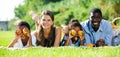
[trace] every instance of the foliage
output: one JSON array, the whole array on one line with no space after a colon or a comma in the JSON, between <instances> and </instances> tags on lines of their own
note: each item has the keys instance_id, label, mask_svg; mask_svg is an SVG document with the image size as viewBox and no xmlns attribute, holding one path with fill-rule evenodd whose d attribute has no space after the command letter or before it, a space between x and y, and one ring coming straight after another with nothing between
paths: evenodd
<instances>
[{"instance_id":1,"label":"foliage","mask_svg":"<svg viewBox=\"0 0 120 57\"><path fill-rule=\"evenodd\" d=\"M103 18L108 20L111 21L112 19L120 16L120 6L117 5L120 5L120 0L113 0L115 1L111 0L48 0L50 1L46 0L24 0L24 4L23 5L19 5L19 6L15 8L14 13L15 11L15 16L20 19L22 19L28 22L29 22L30 25L32 29L35 29L35 25L34 27L35 24L33 20L32 21L30 14L29 16L29 11L33 10L36 14L40 15L40 14L42 11L47 9L48 10L54 11L53 12L55 15L55 25L60 26L62 24L67 24L71 18L75 18L79 20L81 22L87 20L89 16L89 13L92 8L96 8L96 7L101 9L103 14Z\"/></svg>"}]
</instances>

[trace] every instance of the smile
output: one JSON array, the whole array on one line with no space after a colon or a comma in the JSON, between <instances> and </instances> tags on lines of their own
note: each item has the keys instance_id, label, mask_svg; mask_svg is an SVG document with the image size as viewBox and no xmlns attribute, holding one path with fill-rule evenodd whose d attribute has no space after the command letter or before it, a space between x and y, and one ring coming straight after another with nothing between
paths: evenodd
<instances>
[{"instance_id":1,"label":"smile","mask_svg":"<svg viewBox=\"0 0 120 57\"><path fill-rule=\"evenodd\" d=\"M98 23L93 23L94 25L98 25Z\"/></svg>"}]
</instances>

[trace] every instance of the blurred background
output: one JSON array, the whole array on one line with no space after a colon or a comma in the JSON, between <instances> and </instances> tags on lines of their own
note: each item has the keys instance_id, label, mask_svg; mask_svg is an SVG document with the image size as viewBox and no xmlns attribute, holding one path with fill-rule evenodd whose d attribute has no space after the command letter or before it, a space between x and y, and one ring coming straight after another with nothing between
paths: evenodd
<instances>
[{"instance_id":1,"label":"blurred background","mask_svg":"<svg viewBox=\"0 0 120 57\"><path fill-rule=\"evenodd\" d=\"M118 17L120 17L120 0L17 0L19 1L15 0L16 1L12 0L10 1L10 0L0 0L1 1L0 4L4 2L3 1L6 3L6 8L3 8L5 7L1 5L0 8L1 6L0 12L2 8L4 10L5 10L10 7L9 6L10 4L17 3L15 4L14 4L13 8L14 9L10 11L12 12L13 11L13 15L12 17L8 18L9 17L3 18L2 18L3 13L1 11L0 14L1 14L0 19L0 30L15 30L14 22L19 19L26 21L30 24L32 30L35 30L35 22L34 22L29 14L29 13L31 10L35 12L36 14L40 15L40 14L42 11L47 9L53 11L53 12L55 16L55 21L54 21L56 26L61 26L61 24L68 24L68 23L71 18L75 18L79 20L81 22L82 22L88 19L90 10L93 8L100 8L102 11L104 20L105 19L111 21L115 18ZM120 24L120 22L117 21L117 26L119 26ZM9 12L5 13L10 15L8 16L11 16L12 14L9 13ZM11 2L7 3L9 1Z\"/></svg>"}]
</instances>

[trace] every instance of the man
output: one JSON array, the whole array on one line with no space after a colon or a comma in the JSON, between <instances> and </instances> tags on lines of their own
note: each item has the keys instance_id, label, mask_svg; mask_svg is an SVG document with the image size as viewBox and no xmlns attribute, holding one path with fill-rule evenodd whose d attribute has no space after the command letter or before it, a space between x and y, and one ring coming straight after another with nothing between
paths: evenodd
<instances>
[{"instance_id":1,"label":"man","mask_svg":"<svg viewBox=\"0 0 120 57\"><path fill-rule=\"evenodd\" d=\"M111 24L107 21L103 19L102 18L102 13L100 9L96 8L95 8L93 9L92 9L89 15L89 20L84 21L86 22L81 23L81 24L83 27L85 34L86 44L90 43L89 44L91 43L94 44L98 44L96 43L102 39L105 43L104 45L111 45L112 35L112 28ZM102 45L100 44L100 46L104 46Z\"/></svg>"}]
</instances>

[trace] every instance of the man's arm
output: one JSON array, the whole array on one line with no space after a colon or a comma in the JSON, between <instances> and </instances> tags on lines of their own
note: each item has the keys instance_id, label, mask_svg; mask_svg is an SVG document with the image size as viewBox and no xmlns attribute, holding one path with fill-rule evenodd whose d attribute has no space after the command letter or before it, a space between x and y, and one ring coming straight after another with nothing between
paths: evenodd
<instances>
[{"instance_id":1,"label":"man's arm","mask_svg":"<svg viewBox=\"0 0 120 57\"><path fill-rule=\"evenodd\" d=\"M106 31L105 44L108 44L106 45L111 46L112 38L112 32L113 32L111 24L108 24L107 27Z\"/></svg>"}]
</instances>

